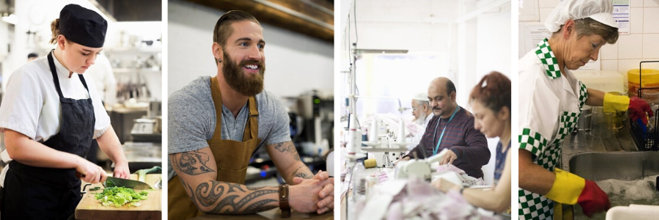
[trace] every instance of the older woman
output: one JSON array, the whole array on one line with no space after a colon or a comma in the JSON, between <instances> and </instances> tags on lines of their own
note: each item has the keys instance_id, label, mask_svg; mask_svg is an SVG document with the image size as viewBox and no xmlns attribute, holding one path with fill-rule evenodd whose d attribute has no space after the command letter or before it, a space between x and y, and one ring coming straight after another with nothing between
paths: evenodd
<instances>
[{"instance_id":1,"label":"older woman","mask_svg":"<svg viewBox=\"0 0 659 220\"><path fill-rule=\"evenodd\" d=\"M600 48L607 43L614 44L618 37L618 29L612 15L612 5L610 0L563 0L549 16L545 25L552 34L550 38L540 42L537 47L519 60L519 171L519 219L553 219L553 210L556 203L569 204L580 204L585 214L589 216L596 212L604 211L610 207L608 197L595 183L558 168L557 164L561 159L561 150L560 145L564 138L574 129L583 105L604 106L604 111L630 111L633 120L640 119L646 120L646 113L652 117L652 113L647 103L641 99L605 94L601 91L590 89L582 83L570 72L584 65L590 60L597 60Z\"/></svg>"},{"instance_id":2,"label":"older woman","mask_svg":"<svg viewBox=\"0 0 659 220\"><path fill-rule=\"evenodd\" d=\"M14 72L9 80L0 108L0 128L5 134L6 153L13 159L9 164L5 179L0 181L4 184L1 211L1 219L68 219L73 213L80 199L81 180L74 175L78 172L86 182L95 183L104 181L107 175L101 167L84 159L93 139L97 140L100 147L115 164L114 177L129 178L128 164L116 134L110 124L110 120L95 89L93 81L82 75L93 64L97 55L102 49L108 24L98 13L71 3L60 11L60 17L51 24L53 36L50 42L56 44L55 49L46 56L28 63Z\"/></svg>"},{"instance_id":3,"label":"older woman","mask_svg":"<svg viewBox=\"0 0 659 220\"><path fill-rule=\"evenodd\" d=\"M511 145L511 81L504 75L498 72L492 72L482 78L480 82L474 87L469 97L469 101L474 115L474 127L489 138L499 137L500 141L497 146L494 179L494 185L491 190L475 189L461 189L461 186L455 185L448 181L441 179L434 181L432 184L441 191L446 192L449 190L460 190L466 201L475 206L494 211L498 213L503 212L510 207L511 195L511 161L509 149Z\"/></svg>"}]
</instances>

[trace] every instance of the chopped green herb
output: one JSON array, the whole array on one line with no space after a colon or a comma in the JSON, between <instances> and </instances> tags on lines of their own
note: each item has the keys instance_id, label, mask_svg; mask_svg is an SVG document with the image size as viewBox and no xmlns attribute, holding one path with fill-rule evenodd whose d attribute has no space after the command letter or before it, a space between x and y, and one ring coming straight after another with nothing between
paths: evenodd
<instances>
[{"instance_id":1,"label":"chopped green herb","mask_svg":"<svg viewBox=\"0 0 659 220\"><path fill-rule=\"evenodd\" d=\"M96 194L95 198L104 206L111 206L120 207L124 205L128 204L128 206L135 206L135 207L140 205L139 201L147 199L148 191L142 191L138 193L132 189L123 187L107 187L100 193Z\"/></svg>"},{"instance_id":2,"label":"chopped green herb","mask_svg":"<svg viewBox=\"0 0 659 220\"><path fill-rule=\"evenodd\" d=\"M90 191L96 191L101 189L101 187L94 187L90 189L88 190Z\"/></svg>"}]
</instances>

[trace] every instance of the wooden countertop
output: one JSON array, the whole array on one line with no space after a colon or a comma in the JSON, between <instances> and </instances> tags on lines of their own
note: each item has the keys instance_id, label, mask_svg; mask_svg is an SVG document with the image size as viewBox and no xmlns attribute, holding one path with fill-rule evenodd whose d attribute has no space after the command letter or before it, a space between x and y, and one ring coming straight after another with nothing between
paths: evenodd
<instances>
[{"instance_id":1,"label":"wooden countertop","mask_svg":"<svg viewBox=\"0 0 659 220\"><path fill-rule=\"evenodd\" d=\"M113 219L162 219L162 209L161 205L162 189L155 189L153 190L149 190L148 198L140 202L142 204L137 207L122 207L118 208L114 207L106 207L101 205L95 198L95 192L102 192L100 191L94 191L86 193L76 208L75 213L75 218L78 219L108 220ZM145 182L153 186L161 178L162 174L147 174ZM99 186L99 187L103 188L101 184L97 183L87 187L88 189ZM131 179L137 180L137 174L131 174ZM135 190L139 192L143 190Z\"/></svg>"},{"instance_id":2,"label":"wooden countertop","mask_svg":"<svg viewBox=\"0 0 659 220\"><path fill-rule=\"evenodd\" d=\"M245 219L264 220L280 220L278 219L287 220L309 219L314 220L323 220L334 219L334 212L328 212L321 215L314 213L298 213L293 211L291 214L291 218L281 218L280 216L281 210L277 208L271 210L249 215L204 215L189 219L192 220L214 220L218 219L227 220L241 220Z\"/></svg>"}]
</instances>

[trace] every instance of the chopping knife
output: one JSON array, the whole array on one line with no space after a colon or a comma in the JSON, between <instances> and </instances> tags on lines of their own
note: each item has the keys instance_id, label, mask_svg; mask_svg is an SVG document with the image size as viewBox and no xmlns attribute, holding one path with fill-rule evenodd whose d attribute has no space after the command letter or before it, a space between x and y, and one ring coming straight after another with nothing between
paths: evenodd
<instances>
[{"instance_id":1,"label":"chopping knife","mask_svg":"<svg viewBox=\"0 0 659 220\"><path fill-rule=\"evenodd\" d=\"M111 177L108 176L104 182L102 184L105 188L114 186L130 188L140 190L149 189L153 189L153 187L146 183L140 181L134 180L126 179ZM85 176L78 172L76 172L76 177L80 178Z\"/></svg>"},{"instance_id":2,"label":"chopping knife","mask_svg":"<svg viewBox=\"0 0 659 220\"><path fill-rule=\"evenodd\" d=\"M107 188L107 187L118 186L122 186L127 188L138 189L136 190L154 189L148 184L140 181L134 180L126 179L111 177L107 177L105 182L103 182L103 186Z\"/></svg>"}]
</instances>

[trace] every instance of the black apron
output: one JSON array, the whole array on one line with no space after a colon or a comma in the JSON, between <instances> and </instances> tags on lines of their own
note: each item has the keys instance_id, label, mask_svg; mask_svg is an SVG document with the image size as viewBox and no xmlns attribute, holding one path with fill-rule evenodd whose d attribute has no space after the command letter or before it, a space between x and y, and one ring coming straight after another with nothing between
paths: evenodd
<instances>
[{"instance_id":1,"label":"black apron","mask_svg":"<svg viewBox=\"0 0 659 220\"><path fill-rule=\"evenodd\" d=\"M76 169L60 169L29 166L14 160L9 163L9 169L6 175L3 191L1 219L5 220L18 219L66 219L73 215L76 207L81 199L81 180L75 177ZM63 97L51 52L48 56L48 61L56 89L60 98L61 112L60 131L42 144L57 150L74 154L82 157L86 155L93 139L95 116L91 98L76 100ZM82 83L89 93L86 83L82 75L77 74Z\"/></svg>"}]
</instances>

